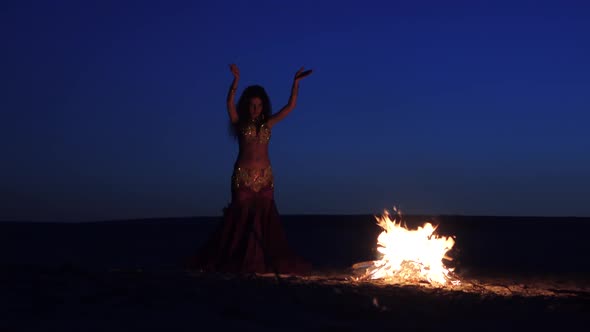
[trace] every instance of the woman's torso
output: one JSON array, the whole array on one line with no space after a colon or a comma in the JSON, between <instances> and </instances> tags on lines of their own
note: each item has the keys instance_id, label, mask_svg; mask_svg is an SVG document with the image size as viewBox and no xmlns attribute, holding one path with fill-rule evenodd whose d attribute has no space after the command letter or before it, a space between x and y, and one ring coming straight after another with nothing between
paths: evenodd
<instances>
[{"instance_id":1,"label":"woman's torso","mask_svg":"<svg viewBox=\"0 0 590 332\"><path fill-rule=\"evenodd\" d=\"M262 124L258 130L254 124L248 124L239 129L239 153L236 162L236 167L250 168L254 168L258 169L265 168L270 166L270 161L268 151L268 145L271 134L271 129L264 124Z\"/></svg>"}]
</instances>

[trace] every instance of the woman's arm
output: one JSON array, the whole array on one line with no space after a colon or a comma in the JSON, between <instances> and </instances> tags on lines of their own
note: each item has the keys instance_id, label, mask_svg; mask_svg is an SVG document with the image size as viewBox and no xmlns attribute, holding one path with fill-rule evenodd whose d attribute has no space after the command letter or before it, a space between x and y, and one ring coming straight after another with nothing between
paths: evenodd
<instances>
[{"instance_id":1,"label":"woman's arm","mask_svg":"<svg viewBox=\"0 0 590 332\"><path fill-rule=\"evenodd\" d=\"M227 98L227 108L231 123L235 124L238 122L239 118L234 100L237 87L239 79L239 68L234 64L230 64L230 70L233 74L234 78L230 87Z\"/></svg>"},{"instance_id":2,"label":"woman's arm","mask_svg":"<svg viewBox=\"0 0 590 332\"><path fill-rule=\"evenodd\" d=\"M294 79L289 100L286 106L285 106L278 112L271 116L267 122L267 126L271 128L275 124L283 119L295 108L298 94L299 82L301 79L311 74L312 70L304 71L303 67L296 72Z\"/></svg>"}]
</instances>

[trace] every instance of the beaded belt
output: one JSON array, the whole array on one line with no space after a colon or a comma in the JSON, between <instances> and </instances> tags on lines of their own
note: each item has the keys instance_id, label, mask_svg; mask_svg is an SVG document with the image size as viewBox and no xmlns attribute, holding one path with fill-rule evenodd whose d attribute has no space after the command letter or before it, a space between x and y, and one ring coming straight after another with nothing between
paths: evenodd
<instances>
[{"instance_id":1,"label":"beaded belt","mask_svg":"<svg viewBox=\"0 0 590 332\"><path fill-rule=\"evenodd\" d=\"M257 192L264 188L268 187L272 188L274 187L272 170L270 166L261 169L259 168L252 168L236 167L232 176L232 186L234 190L237 190L245 187Z\"/></svg>"}]
</instances>

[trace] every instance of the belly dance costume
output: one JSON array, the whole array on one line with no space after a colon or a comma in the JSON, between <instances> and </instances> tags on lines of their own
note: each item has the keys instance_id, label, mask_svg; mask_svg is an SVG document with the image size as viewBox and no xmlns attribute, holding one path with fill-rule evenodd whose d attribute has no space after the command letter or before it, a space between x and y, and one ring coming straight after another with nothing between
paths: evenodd
<instances>
[{"instance_id":1,"label":"belly dance costume","mask_svg":"<svg viewBox=\"0 0 590 332\"><path fill-rule=\"evenodd\" d=\"M306 274L311 270L311 265L293 252L287 243L287 239L282 227L274 199L274 180L271 167L259 168L244 168L236 165L231 179L232 189L232 201L229 206L224 209L223 221L204 247L189 262L191 268L195 268L199 270L241 273L283 273ZM240 139L247 143L268 144L271 134L270 128L263 125L258 129L251 123L240 130Z\"/></svg>"}]
</instances>

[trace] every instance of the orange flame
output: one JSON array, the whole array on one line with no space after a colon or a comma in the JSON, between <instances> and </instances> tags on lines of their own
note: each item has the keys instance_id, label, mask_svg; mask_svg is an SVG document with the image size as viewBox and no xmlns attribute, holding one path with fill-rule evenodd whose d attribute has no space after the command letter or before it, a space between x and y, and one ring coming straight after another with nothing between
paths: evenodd
<instances>
[{"instance_id":1,"label":"orange flame","mask_svg":"<svg viewBox=\"0 0 590 332\"><path fill-rule=\"evenodd\" d=\"M393 281L413 281L426 280L432 284L439 285L451 284L457 285L461 282L451 275L452 269L448 269L444 266L442 261L446 254L453 246L455 242L452 237L439 237L433 233L436 228L430 223L426 223L415 230L410 230L401 225L401 212L394 208L395 212L400 216L400 221L391 218L389 213L386 209L382 217L376 217L378 224L383 230L378 237L378 251L383 255L379 260L373 261L373 265L367 269L364 278L375 279L383 279Z\"/></svg>"}]
</instances>

